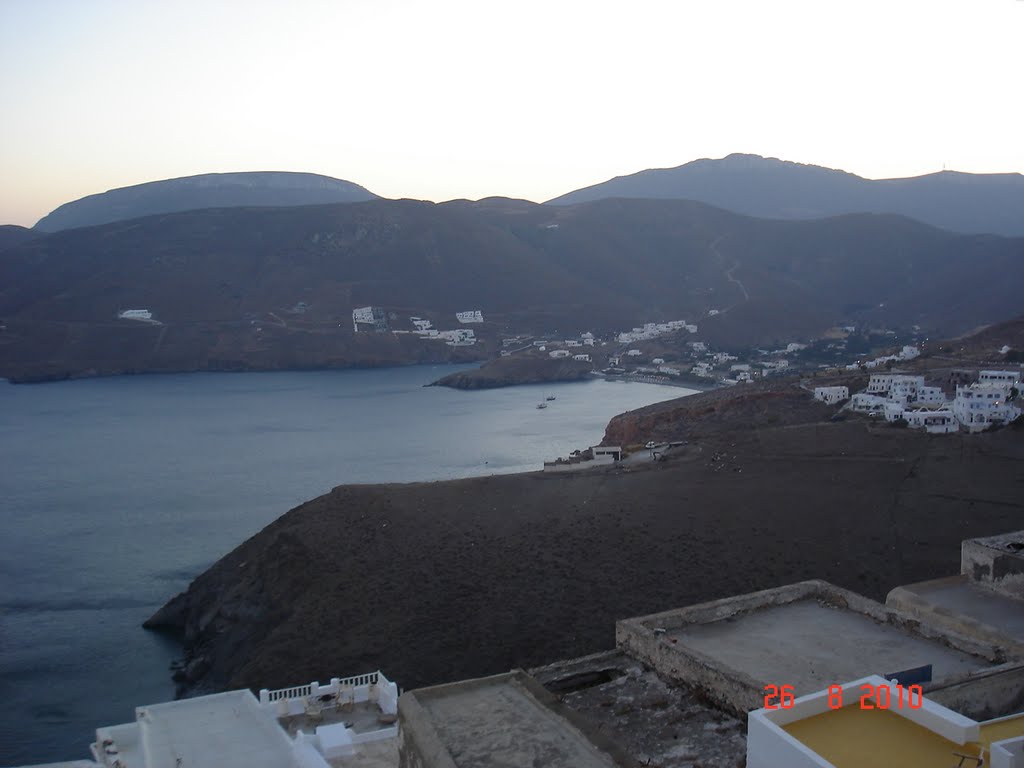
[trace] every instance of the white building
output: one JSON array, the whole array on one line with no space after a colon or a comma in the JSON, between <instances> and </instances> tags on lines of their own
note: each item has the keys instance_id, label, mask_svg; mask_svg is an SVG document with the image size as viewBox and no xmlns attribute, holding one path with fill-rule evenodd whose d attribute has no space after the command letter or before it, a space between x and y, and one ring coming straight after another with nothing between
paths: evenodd
<instances>
[{"instance_id":1,"label":"white building","mask_svg":"<svg viewBox=\"0 0 1024 768\"><path fill-rule=\"evenodd\" d=\"M55 764L77 768L222 768L237 766L249 768L329 768L342 765L385 765L398 763L398 687L379 672L347 678L335 678L327 685L311 684L276 690L261 690L258 700L249 690L239 690L136 707L134 721L97 728L95 742L89 746L93 759Z\"/></svg>"},{"instance_id":2,"label":"white building","mask_svg":"<svg viewBox=\"0 0 1024 768\"><path fill-rule=\"evenodd\" d=\"M982 722L978 722L928 699L919 685L905 687L876 675L831 686L827 689L793 698L790 704L751 711L748 716L746 768L824 768L837 765L854 766L880 765L909 768L924 766L961 766L975 768L1017 768L1024 764L1024 740L1019 729L1011 726L1006 736L999 736L984 744L984 757L971 757L981 752L982 735L986 730L999 734L1007 724L1019 718L1019 714ZM859 734L855 739L836 737L838 733ZM887 751L881 751L879 744L887 743Z\"/></svg>"},{"instance_id":3,"label":"white building","mask_svg":"<svg viewBox=\"0 0 1024 768\"><path fill-rule=\"evenodd\" d=\"M558 358L566 358L570 357L571 353L567 350L561 349L549 351L549 357L557 359Z\"/></svg>"},{"instance_id":4,"label":"white building","mask_svg":"<svg viewBox=\"0 0 1024 768\"><path fill-rule=\"evenodd\" d=\"M863 412L882 412L886 403L889 402L887 397L882 396L865 392L853 394L849 407L853 410Z\"/></svg>"},{"instance_id":5,"label":"white building","mask_svg":"<svg viewBox=\"0 0 1024 768\"><path fill-rule=\"evenodd\" d=\"M629 349L626 354L630 357L636 357L642 355L641 350L637 349Z\"/></svg>"},{"instance_id":6,"label":"white building","mask_svg":"<svg viewBox=\"0 0 1024 768\"><path fill-rule=\"evenodd\" d=\"M681 369L670 366L664 365L660 365L657 369L659 373L676 376L681 375L682 372Z\"/></svg>"},{"instance_id":7,"label":"white building","mask_svg":"<svg viewBox=\"0 0 1024 768\"><path fill-rule=\"evenodd\" d=\"M1019 407L1006 401L1006 392L1002 386L973 384L969 387L958 386L952 409L960 423L971 432L981 431L991 425L1011 422L1020 416L1021 411Z\"/></svg>"},{"instance_id":8,"label":"white building","mask_svg":"<svg viewBox=\"0 0 1024 768\"><path fill-rule=\"evenodd\" d=\"M1006 370L1002 371L990 371L980 371L979 374L978 384L985 385L998 386L1004 388L1008 394L1010 389L1015 387L1019 389L1021 381L1021 375L1019 371Z\"/></svg>"},{"instance_id":9,"label":"white building","mask_svg":"<svg viewBox=\"0 0 1024 768\"><path fill-rule=\"evenodd\" d=\"M829 386L827 387L816 387L814 390L814 398L827 404L832 405L843 401L849 398L849 391L847 386Z\"/></svg>"},{"instance_id":10,"label":"white building","mask_svg":"<svg viewBox=\"0 0 1024 768\"><path fill-rule=\"evenodd\" d=\"M927 433L940 434L952 433L959 431L959 423L953 412L948 409L937 409L917 408L902 411L902 417L907 423L909 427L917 429L925 429Z\"/></svg>"},{"instance_id":11,"label":"white building","mask_svg":"<svg viewBox=\"0 0 1024 768\"><path fill-rule=\"evenodd\" d=\"M901 376L894 378L888 393L888 399L906 404L917 402L919 393L924 387L924 377Z\"/></svg>"},{"instance_id":12,"label":"white building","mask_svg":"<svg viewBox=\"0 0 1024 768\"><path fill-rule=\"evenodd\" d=\"M591 358L589 354L573 354L573 359L577 361L587 362L591 362Z\"/></svg>"},{"instance_id":13,"label":"white building","mask_svg":"<svg viewBox=\"0 0 1024 768\"><path fill-rule=\"evenodd\" d=\"M122 319L139 320L152 320L152 311L145 309L130 309L118 312L118 318Z\"/></svg>"},{"instance_id":14,"label":"white building","mask_svg":"<svg viewBox=\"0 0 1024 768\"><path fill-rule=\"evenodd\" d=\"M730 372L749 372L752 367L748 364L735 364L730 367Z\"/></svg>"},{"instance_id":15,"label":"white building","mask_svg":"<svg viewBox=\"0 0 1024 768\"><path fill-rule=\"evenodd\" d=\"M707 350L706 343L697 341L699 342L689 342L687 345L695 352L706 352Z\"/></svg>"},{"instance_id":16,"label":"white building","mask_svg":"<svg viewBox=\"0 0 1024 768\"><path fill-rule=\"evenodd\" d=\"M657 357L652 359L652 364L658 365L666 363L664 359L660 357Z\"/></svg>"},{"instance_id":17,"label":"white building","mask_svg":"<svg viewBox=\"0 0 1024 768\"><path fill-rule=\"evenodd\" d=\"M947 402L945 394L941 387L922 386L918 391L917 398L917 403L930 405L943 404Z\"/></svg>"},{"instance_id":18,"label":"white building","mask_svg":"<svg viewBox=\"0 0 1024 768\"><path fill-rule=\"evenodd\" d=\"M919 390L925 386L923 376L914 376L899 374L871 374L868 384L864 391L868 394L878 394L888 396L892 392L894 387L898 385L897 397L904 396L912 392L915 399Z\"/></svg>"},{"instance_id":19,"label":"white building","mask_svg":"<svg viewBox=\"0 0 1024 768\"><path fill-rule=\"evenodd\" d=\"M459 322L464 324L471 323L483 323L483 318L481 310L473 310L471 311L456 312L456 317Z\"/></svg>"}]
</instances>

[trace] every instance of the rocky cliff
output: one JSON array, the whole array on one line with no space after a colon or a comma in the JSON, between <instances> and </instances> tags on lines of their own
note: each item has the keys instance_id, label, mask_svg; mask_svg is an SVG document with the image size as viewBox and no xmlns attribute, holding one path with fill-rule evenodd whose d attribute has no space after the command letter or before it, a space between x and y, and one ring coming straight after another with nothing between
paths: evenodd
<instances>
[{"instance_id":1,"label":"rocky cliff","mask_svg":"<svg viewBox=\"0 0 1024 768\"><path fill-rule=\"evenodd\" d=\"M579 474L533 473L430 483L342 486L285 514L210 568L148 621L146 626L176 633L183 639L185 658L177 675L181 694L237 687L277 687L380 668L407 688L530 666L612 647L614 620L810 578L821 578L880 600L897 585L946 574L961 539L1017 528L1024 511L1024 429L1010 428L992 434L932 436L855 419L831 423L828 410L796 386L784 382L775 388L715 391L662 405L663 422L640 410L609 425L609 441L627 443L662 434L687 435L690 443L666 462L649 462Z\"/></svg>"}]
</instances>

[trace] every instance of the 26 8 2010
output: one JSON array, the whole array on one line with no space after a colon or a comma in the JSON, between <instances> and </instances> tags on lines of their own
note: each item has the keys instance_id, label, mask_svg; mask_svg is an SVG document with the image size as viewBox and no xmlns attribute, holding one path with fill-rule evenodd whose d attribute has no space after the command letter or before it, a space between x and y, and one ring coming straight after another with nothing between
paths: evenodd
<instances>
[{"instance_id":1,"label":"26 8 2010","mask_svg":"<svg viewBox=\"0 0 1024 768\"><path fill-rule=\"evenodd\" d=\"M904 708L919 709L923 707L923 690L921 685L912 685L907 687L897 684L864 684L860 686L861 694L857 703L861 709L900 709ZM769 684L764 687L764 708L768 710L791 709L795 702L795 691L793 685L779 685ZM844 707L843 686L834 684L828 687L827 703L832 710Z\"/></svg>"}]
</instances>

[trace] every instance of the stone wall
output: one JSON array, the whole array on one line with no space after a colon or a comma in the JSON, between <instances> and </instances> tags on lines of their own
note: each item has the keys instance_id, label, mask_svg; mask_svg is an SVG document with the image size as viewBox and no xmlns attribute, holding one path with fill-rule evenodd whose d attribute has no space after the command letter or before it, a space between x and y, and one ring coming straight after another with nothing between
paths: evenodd
<instances>
[{"instance_id":1,"label":"stone wall","mask_svg":"<svg viewBox=\"0 0 1024 768\"><path fill-rule=\"evenodd\" d=\"M961 557L961 573L980 585L1012 598L1024 599L1024 530L991 537L965 540L962 544Z\"/></svg>"}]
</instances>

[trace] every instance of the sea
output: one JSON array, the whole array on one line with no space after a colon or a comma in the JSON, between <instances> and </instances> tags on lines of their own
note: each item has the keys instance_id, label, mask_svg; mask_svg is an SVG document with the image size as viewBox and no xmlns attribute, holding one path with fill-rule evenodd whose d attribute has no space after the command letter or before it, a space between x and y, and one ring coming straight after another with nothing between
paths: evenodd
<instances>
[{"instance_id":1,"label":"sea","mask_svg":"<svg viewBox=\"0 0 1024 768\"><path fill-rule=\"evenodd\" d=\"M134 707L174 698L170 664L181 656L181 647L168 637L141 629L141 623L215 561L288 510L341 484L420 481L538 470L544 461L599 442L612 415L693 392L676 387L599 380L476 391L423 386L443 375L472 366L415 366L376 370L127 376L32 385L0 385L0 767L86 758L96 727L134 720ZM367 670L333 670L340 677Z\"/></svg>"}]
</instances>

